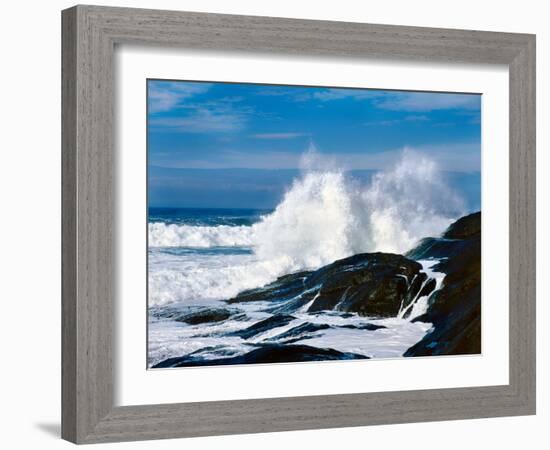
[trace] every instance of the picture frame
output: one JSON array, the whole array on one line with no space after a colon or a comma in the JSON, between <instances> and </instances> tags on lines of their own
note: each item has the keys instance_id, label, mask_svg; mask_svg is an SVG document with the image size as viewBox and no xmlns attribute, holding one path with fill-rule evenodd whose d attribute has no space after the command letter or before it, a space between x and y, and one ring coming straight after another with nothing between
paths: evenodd
<instances>
[{"instance_id":1,"label":"picture frame","mask_svg":"<svg viewBox=\"0 0 550 450\"><path fill-rule=\"evenodd\" d=\"M536 414L535 305L535 35L522 34L228 15L78 5L62 11L62 437L76 444L282 431ZM114 50L118 44L137 44L204 50L259 52L270 54L321 56L333 58L380 58L402 60L506 65L509 70L509 166L510 256L509 303L509 385L331 395L129 406L114 406L113 358L116 264L114 252L116 195L113 165L116 158L114 130Z\"/></svg>"}]
</instances>

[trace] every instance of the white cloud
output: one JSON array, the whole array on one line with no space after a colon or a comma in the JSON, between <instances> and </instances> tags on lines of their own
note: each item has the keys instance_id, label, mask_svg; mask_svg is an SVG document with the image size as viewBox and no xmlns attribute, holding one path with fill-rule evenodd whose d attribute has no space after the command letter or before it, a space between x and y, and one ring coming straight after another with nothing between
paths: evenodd
<instances>
[{"instance_id":1,"label":"white cloud","mask_svg":"<svg viewBox=\"0 0 550 450\"><path fill-rule=\"evenodd\" d=\"M405 121L414 122L420 122L429 121L430 119L425 115L409 115L404 118Z\"/></svg>"},{"instance_id":2,"label":"white cloud","mask_svg":"<svg viewBox=\"0 0 550 450\"><path fill-rule=\"evenodd\" d=\"M382 120L370 121L364 123L364 125L369 126L385 126L396 125L402 123L403 119L390 119L386 120Z\"/></svg>"},{"instance_id":3,"label":"white cloud","mask_svg":"<svg viewBox=\"0 0 550 450\"><path fill-rule=\"evenodd\" d=\"M162 167L215 169L239 168L258 169L298 169L303 167L303 153L276 151L263 151L259 152L234 150L224 150L219 152L215 160L189 159L182 161L176 161L171 158L165 160L161 157L152 163ZM421 146L412 149L430 156L439 166L443 170L466 172L476 171L480 170L480 145L475 143ZM377 152L319 153L315 156L329 163L330 167L346 170L380 170L390 168L401 158L403 148Z\"/></svg>"},{"instance_id":4,"label":"white cloud","mask_svg":"<svg viewBox=\"0 0 550 450\"><path fill-rule=\"evenodd\" d=\"M387 126L400 124L404 122L423 122L431 120L425 115L409 115L402 118L395 119L381 120L365 122L364 125L369 126Z\"/></svg>"},{"instance_id":5,"label":"white cloud","mask_svg":"<svg viewBox=\"0 0 550 450\"><path fill-rule=\"evenodd\" d=\"M310 136L310 133L292 132L282 132L278 133L262 133L252 134L250 137L257 139L274 140L279 140L292 139L300 137Z\"/></svg>"},{"instance_id":6,"label":"white cloud","mask_svg":"<svg viewBox=\"0 0 550 450\"><path fill-rule=\"evenodd\" d=\"M359 100L378 98L385 93L376 90L360 89L327 88L329 89L321 91L314 92L313 97L318 100L325 101L339 100L340 99L351 98Z\"/></svg>"},{"instance_id":7,"label":"white cloud","mask_svg":"<svg viewBox=\"0 0 550 450\"><path fill-rule=\"evenodd\" d=\"M245 125L246 120L245 115L238 112L214 110L204 108L195 110L183 117L177 117L155 118L150 120L149 124L154 129L157 127L168 128L172 131L188 133L221 132L231 132L241 130Z\"/></svg>"},{"instance_id":8,"label":"white cloud","mask_svg":"<svg viewBox=\"0 0 550 450\"><path fill-rule=\"evenodd\" d=\"M149 120L149 124L154 132L160 128L169 129L173 132L192 133L217 132L232 132L241 130L245 128L247 123L248 117L255 112L253 108L236 104L242 101L242 97L225 97L214 100L208 100L197 102L185 101L172 108L177 108L178 116L171 115L170 117L162 116L154 117Z\"/></svg>"},{"instance_id":9,"label":"white cloud","mask_svg":"<svg viewBox=\"0 0 550 450\"><path fill-rule=\"evenodd\" d=\"M408 92L406 93L395 93L378 99L375 103L376 107L383 109L398 111L425 112L438 110L459 109L478 109L480 105L479 95L417 92Z\"/></svg>"},{"instance_id":10,"label":"white cloud","mask_svg":"<svg viewBox=\"0 0 550 450\"><path fill-rule=\"evenodd\" d=\"M149 112L153 114L168 111L180 105L182 101L190 98L196 95L207 92L212 85L208 83L195 83L169 82L153 80L149 81L148 98L148 104Z\"/></svg>"},{"instance_id":11,"label":"white cloud","mask_svg":"<svg viewBox=\"0 0 550 450\"><path fill-rule=\"evenodd\" d=\"M473 94L466 94L427 92L388 91L368 89L327 88L322 90L316 90L311 94L307 94L307 91L293 98L297 101L306 101L314 99L324 102L346 99L352 99L360 101L369 99L376 108L389 110L412 112L426 112L438 110L458 109L475 110L480 108L480 99L479 95ZM410 116L412 121L415 118L422 120L422 116Z\"/></svg>"}]
</instances>

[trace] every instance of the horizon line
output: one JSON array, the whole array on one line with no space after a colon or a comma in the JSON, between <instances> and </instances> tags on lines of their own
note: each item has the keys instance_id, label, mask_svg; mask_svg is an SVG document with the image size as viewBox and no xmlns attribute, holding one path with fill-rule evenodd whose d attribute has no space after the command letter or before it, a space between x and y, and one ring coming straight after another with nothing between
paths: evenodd
<instances>
[{"instance_id":1,"label":"horizon line","mask_svg":"<svg viewBox=\"0 0 550 450\"><path fill-rule=\"evenodd\" d=\"M265 171L298 171L302 172L315 171L321 171L319 170L304 169L299 167L287 168L282 167L268 168L238 167L174 167L158 165L148 165L147 169L185 170L204 171L236 170ZM369 171L382 171L386 168L365 168L355 169L337 168L333 170L346 172ZM477 173L481 172L481 169L458 170L440 169L440 172L463 173ZM329 171L324 169L323 169L323 171Z\"/></svg>"}]
</instances>

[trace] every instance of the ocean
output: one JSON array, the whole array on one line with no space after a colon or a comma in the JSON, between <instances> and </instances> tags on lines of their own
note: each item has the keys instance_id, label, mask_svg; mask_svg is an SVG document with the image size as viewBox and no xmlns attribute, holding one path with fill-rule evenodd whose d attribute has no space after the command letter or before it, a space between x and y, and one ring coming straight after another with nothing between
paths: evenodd
<instances>
[{"instance_id":1,"label":"ocean","mask_svg":"<svg viewBox=\"0 0 550 450\"><path fill-rule=\"evenodd\" d=\"M251 337L243 338L241 331L276 316L271 302L244 302L228 305L227 301L245 291L262 287L285 275L314 270L347 257L368 252L405 253L426 236L439 236L465 209L459 195L446 187L430 165L422 166L422 161L405 161L393 170L377 174L367 186L359 184L345 173L337 171L310 171L295 179L278 205L273 210L196 208L149 208L148 239L148 306L149 310L148 353L149 366L177 357L190 356L196 362L243 356L265 343L293 343L373 358L399 357L430 330L431 324L411 320L426 311L428 296L416 298L406 311L401 311L394 317L379 318L332 311L307 313L307 305L294 309L287 320L273 325ZM432 270L437 260L419 261L428 277L440 284L444 276ZM182 315L199 311L203 314L206 308L214 319L209 321L181 320ZM310 331L302 335L297 332L306 328Z\"/></svg>"}]
</instances>

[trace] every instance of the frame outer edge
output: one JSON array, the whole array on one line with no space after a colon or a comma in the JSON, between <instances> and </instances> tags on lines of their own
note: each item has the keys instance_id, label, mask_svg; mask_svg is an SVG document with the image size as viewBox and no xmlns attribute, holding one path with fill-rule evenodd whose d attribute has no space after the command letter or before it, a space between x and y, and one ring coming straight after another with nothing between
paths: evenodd
<instances>
[{"instance_id":1,"label":"frame outer edge","mask_svg":"<svg viewBox=\"0 0 550 450\"><path fill-rule=\"evenodd\" d=\"M517 388L518 408L525 414L536 414L536 408L536 37L531 34L527 43L510 64L510 187L510 273L509 288L510 296L517 300L510 303L510 309L514 308L514 313L510 315L510 352L518 360L516 364L510 364L510 384Z\"/></svg>"},{"instance_id":2,"label":"frame outer edge","mask_svg":"<svg viewBox=\"0 0 550 450\"><path fill-rule=\"evenodd\" d=\"M75 443L77 439L77 428L76 424L78 411L76 398L77 394L76 360L77 350L76 301L77 297L76 284L76 211L77 206L76 185L76 141L77 135L76 116L77 102L76 87L77 79L76 73L77 59L77 9L73 7L62 12L62 197L62 356L62 406L61 437Z\"/></svg>"},{"instance_id":3,"label":"frame outer edge","mask_svg":"<svg viewBox=\"0 0 550 450\"><path fill-rule=\"evenodd\" d=\"M528 386L528 414L535 415L537 410L536 387L537 383L536 344L536 306L537 302L536 289L536 194L536 36L532 35L527 47L528 55L528 73L526 83L526 87L528 102L528 127L526 140L530 157L526 169L530 183L527 195L530 207L529 214L527 220L528 228L527 235L531 236L529 256L531 256L529 276L530 289L528 293L529 304L528 319L531 323L527 346L529 353L529 375L527 380Z\"/></svg>"},{"instance_id":4,"label":"frame outer edge","mask_svg":"<svg viewBox=\"0 0 550 450\"><path fill-rule=\"evenodd\" d=\"M63 404L62 423L62 437L72 442L83 443L94 440L95 427L113 410L112 331L112 309L114 301L113 221L114 201L113 134L109 131L113 116L112 40L100 27L92 7L76 6L62 12L62 98L63 104L62 125L63 221L62 355L62 400Z\"/></svg>"}]
</instances>

